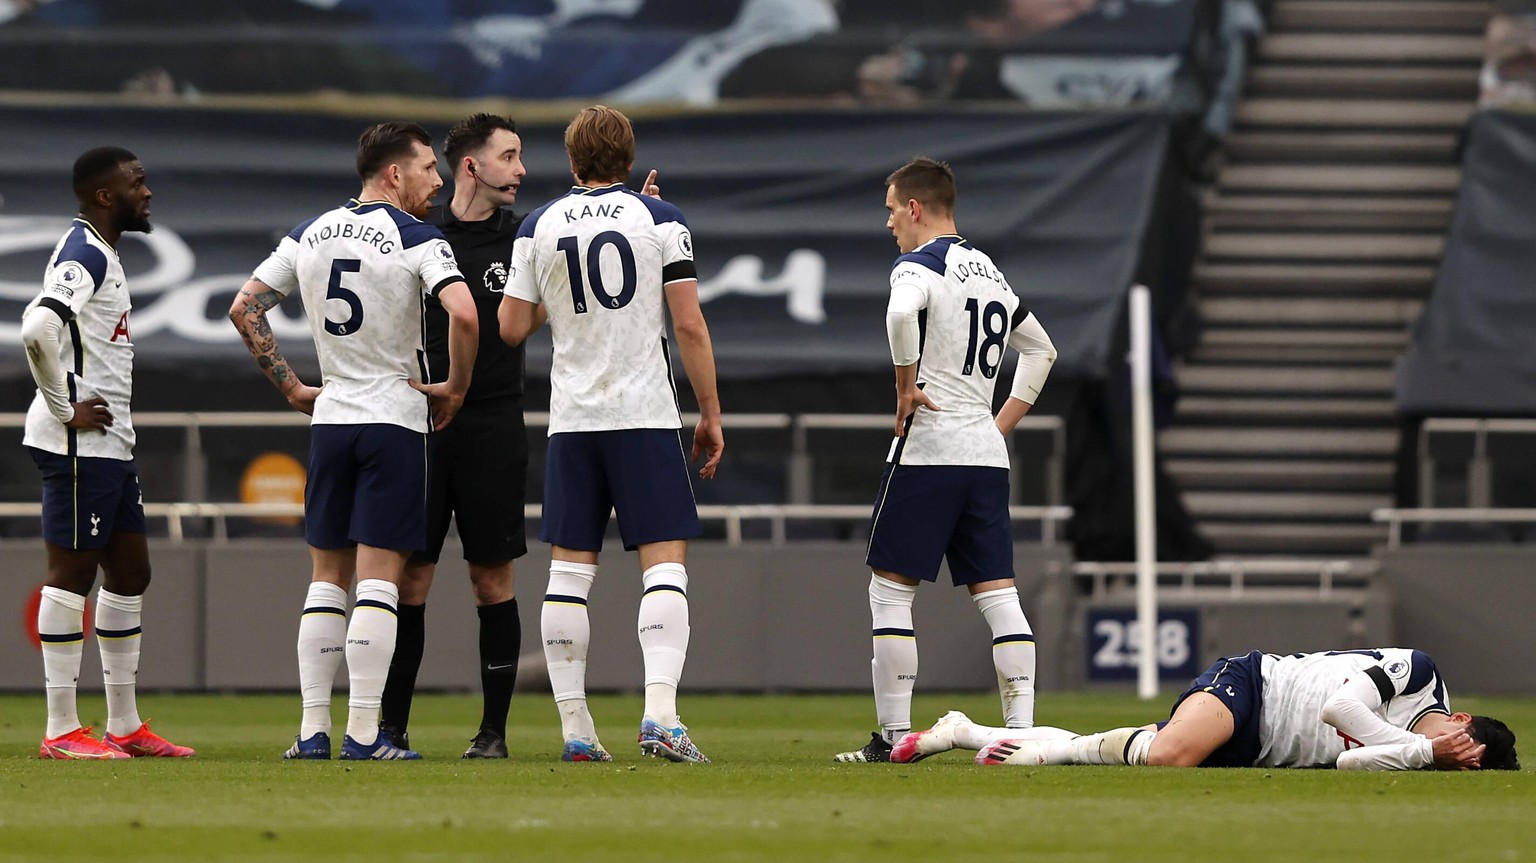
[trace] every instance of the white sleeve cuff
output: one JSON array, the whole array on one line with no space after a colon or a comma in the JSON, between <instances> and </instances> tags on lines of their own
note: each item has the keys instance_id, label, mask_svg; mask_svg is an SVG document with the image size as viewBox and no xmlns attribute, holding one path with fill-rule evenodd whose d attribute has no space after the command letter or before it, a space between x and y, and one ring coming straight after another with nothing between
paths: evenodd
<instances>
[{"instance_id":1,"label":"white sleeve cuff","mask_svg":"<svg viewBox=\"0 0 1536 863\"><path fill-rule=\"evenodd\" d=\"M1024 318L1009 336L1009 344L1020 354L1010 392L1010 396L1032 405L1036 402L1057 356L1057 352L1049 337L1032 312Z\"/></svg>"}]
</instances>

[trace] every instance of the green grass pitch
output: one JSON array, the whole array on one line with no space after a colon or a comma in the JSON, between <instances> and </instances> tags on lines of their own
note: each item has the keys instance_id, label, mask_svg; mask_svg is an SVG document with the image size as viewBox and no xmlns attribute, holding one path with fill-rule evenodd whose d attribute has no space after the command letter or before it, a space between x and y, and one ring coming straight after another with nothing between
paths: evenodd
<instances>
[{"instance_id":1,"label":"green grass pitch","mask_svg":"<svg viewBox=\"0 0 1536 863\"><path fill-rule=\"evenodd\" d=\"M558 724L548 694L528 693L514 699L508 762L467 762L458 758L479 717L474 696L424 696L412 716L412 742L429 760L415 763L281 763L297 722L298 696L145 695L140 705L167 737L200 749L191 761L45 762L35 758L44 712L41 696L0 696L0 861L207 861L211 860L436 861L896 861L1198 861L1536 861L1536 780L1525 772L1363 774L1293 770L1155 770L1120 768L981 768L960 751L913 765L835 765L830 756L867 741L873 710L869 696L682 696L685 719L714 765L676 765L641 759L633 741L642 701L625 695L594 698L593 709L614 765L558 764ZM1150 720L1165 710L1171 695L1145 705L1126 695L1046 695L1037 707L1039 721L1086 731ZM1501 716L1515 729L1528 763L1536 756L1536 700L1459 698L1456 707ZM996 720L995 696L919 694L913 716L924 723L950 708L965 709L980 721ZM102 700L82 698L82 717L101 726Z\"/></svg>"}]
</instances>

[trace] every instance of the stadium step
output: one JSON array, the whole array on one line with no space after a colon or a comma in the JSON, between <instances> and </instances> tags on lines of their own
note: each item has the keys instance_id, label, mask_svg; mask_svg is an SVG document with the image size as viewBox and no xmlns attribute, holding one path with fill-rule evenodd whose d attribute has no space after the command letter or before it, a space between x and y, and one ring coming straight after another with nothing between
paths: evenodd
<instances>
[{"instance_id":1,"label":"stadium step","mask_svg":"<svg viewBox=\"0 0 1536 863\"><path fill-rule=\"evenodd\" d=\"M1430 98L1434 97L1475 98L1478 91L1478 73L1475 67L1368 66L1332 66L1270 63L1250 69L1246 91L1255 96L1276 97L1317 96L1333 98L1386 97Z\"/></svg>"},{"instance_id":2,"label":"stadium step","mask_svg":"<svg viewBox=\"0 0 1536 863\"><path fill-rule=\"evenodd\" d=\"M1276 32L1261 41L1257 55L1259 61L1307 61L1337 64L1378 63L1459 64L1478 66L1483 61L1484 41L1481 34L1464 34L1448 35L1426 34L1298 33Z\"/></svg>"},{"instance_id":3,"label":"stadium step","mask_svg":"<svg viewBox=\"0 0 1536 863\"><path fill-rule=\"evenodd\" d=\"M1255 126L1434 129L1460 130L1475 111L1474 106L1464 100L1338 99L1276 98L1249 98L1241 103L1236 115L1237 125L1244 128Z\"/></svg>"},{"instance_id":4,"label":"stadium step","mask_svg":"<svg viewBox=\"0 0 1536 863\"><path fill-rule=\"evenodd\" d=\"M1277 30L1326 30L1334 32L1359 30L1481 33L1492 11L1490 3L1448 2L1444 0L1282 0L1273 7L1272 24Z\"/></svg>"},{"instance_id":5,"label":"stadium step","mask_svg":"<svg viewBox=\"0 0 1536 863\"><path fill-rule=\"evenodd\" d=\"M1395 381L1393 369L1388 366L1353 367L1328 364L1316 366L1232 365L1200 363L1180 365L1175 374L1181 390L1185 394L1205 393L1228 393L1236 395L1278 394L1345 395L1391 395Z\"/></svg>"},{"instance_id":6,"label":"stadium step","mask_svg":"<svg viewBox=\"0 0 1536 863\"><path fill-rule=\"evenodd\" d=\"M1330 228L1413 229L1443 231L1452 213L1453 201L1451 196L1443 194L1427 197L1408 197L1248 194L1227 192L1213 197L1206 215L1211 229L1260 228L1280 229L1291 228Z\"/></svg>"},{"instance_id":7,"label":"stadium step","mask_svg":"<svg viewBox=\"0 0 1536 863\"><path fill-rule=\"evenodd\" d=\"M1247 490L1284 489L1328 489L1367 492L1386 492L1391 490L1396 468L1390 460L1316 461L1249 459L1224 460L1220 459L1179 458L1166 460L1164 466L1186 491L1217 489Z\"/></svg>"},{"instance_id":8,"label":"stadium step","mask_svg":"<svg viewBox=\"0 0 1536 863\"><path fill-rule=\"evenodd\" d=\"M1397 414L1396 400L1388 397L1319 398L1311 397L1302 399L1229 396L1184 396L1177 401L1177 415L1180 421L1193 423L1219 421L1256 423L1269 422L1304 422L1312 424L1339 424L1369 422L1383 423L1391 421Z\"/></svg>"},{"instance_id":9,"label":"stadium step","mask_svg":"<svg viewBox=\"0 0 1536 863\"><path fill-rule=\"evenodd\" d=\"M1431 193L1448 195L1456 193L1460 180L1460 170L1453 166L1357 164L1318 165L1314 164L1241 164L1228 166L1220 175L1219 186L1223 193L1232 190L1307 192Z\"/></svg>"},{"instance_id":10,"label":"stadium step","mask_svg":"<svg viewBox=\"0 0 1536 863\"><path fill-rule=\"evenodd\" d=\"M1230 135L1225 144L1229 159L1235 163L1262 161L1301 162L1358 161L1362 159L1385 159L1448 163L1452 161L1458 137L1450 132L1411 132L1243 131Z\"/></svg>"},{"instance_id":11,"label":"stadium step","mask_svg":"<svg viewBox=\"0 0 1536 863\"><path fill-rule=\"evenodd\" d=\"M1432 287L1436 269L1434 265L1395 264L1235 263L1199 263L1194 270L1194 280L1207 296L1240 294L1307 295L1323 293L1334 295L1344 292L1358 292L1362 295L1395 293L1410 296L1422 296Z\"/></svg>"},{"instance_id":12,"label":"stadium step","mask_svg":"<svg viewBox=\"0 0 1536 863\"><path fill-rule=\"evenodd\" d=\"M1199 304L1200 316L1209 325L1287 325L1353 328L1372 325L1402 329L1413 323L1422 311L1422 300L1395 298L1370 299L1298 298L1243 298L1202 299Z\"/></svg>"},{"instance_id":13,"label":"stadium step","mask_svg":"<svg viewBox=\"0 0 1536 863\"><path fill-rule=\"evenodd\" d=\"M1366 520L1372 510L1392 506L1393 499L1390 494L1372 493L1313 491L1185 491L1183 498L1191 513L1203 519L1236 520L1259 516L1270 519Z\"/></svg>"},{"instance_id":14,"label":"stadium step","mask_svg":"<svg viewBox=\"0 0 1536 863\"><path fill-rule=\"evenodd\" d=\"M1200 530L1225 554L1273 553L1282 549L1289 555L1325 554L1342 553L1359 555L1368 554L1372 546L1387 541L1387 526L1367 522L1343 524L1321 524L1305 522L1280 522L1265 520L1248 522L1203 522Z\"/></svg>"},{"instance_id":15,"label":"stadium step","mask_svg":"<svg viewBox=\"0 0 1536 863\"><path fill-rule=\"evenodd\" d=\"M1318 233L1218 232L1207 237L1204 251L1209 258L1223 258L1368 260L1377 261L1393 260L1438 262L1443 250L1444 237L1436 234Z\"/></svg>"},{"instance_id":16,"label":"stadium step","mask_svg":"<svg viewBox=\"0 0 1536 863\"><path fill-rule=\"evenodd\" d=\"M1398 437L1396 429L1299 429L1287 427L1247 428L1176 427L1160 432L1158 443L1159 449L1166 456L1197 458L1217 455L1286 458L1349 457L1389 457L1395 453Z\"/></svg>"},{"instance_id":17,"label":"stadium step","mask_svg":"<svg viewBox=\"0 0 1536 863\"><path fill-rule=\"evenodd\" d=\"M1270 351L1291 348L1351 348L1381 350L1402 350L1408 343L1408 335L1400 330L1382 330L1362 329L1356 330L1284 328L1278 329L1208 328L1202 333L1200 349L1250 347Z\"/></svg>"}]
</instances>

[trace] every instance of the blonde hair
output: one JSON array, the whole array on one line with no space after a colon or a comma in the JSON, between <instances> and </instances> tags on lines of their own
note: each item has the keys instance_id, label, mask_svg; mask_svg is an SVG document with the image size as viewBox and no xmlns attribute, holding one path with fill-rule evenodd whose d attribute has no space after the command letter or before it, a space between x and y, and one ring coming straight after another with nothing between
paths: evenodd
<instances>
[{"instance_id":1,"label":"blonde hair","mask_svg":"<svg viewBox=\"0 0 1536 863\"><path fill-rule=\"evenodd\" d=\"M603 105L594 105L580 111L565 131L565 145L577 177L583 182L618 182L626 180L635 158L635 140L632 126L628 118L620 111Z\"/></svg>"}]
</instances>

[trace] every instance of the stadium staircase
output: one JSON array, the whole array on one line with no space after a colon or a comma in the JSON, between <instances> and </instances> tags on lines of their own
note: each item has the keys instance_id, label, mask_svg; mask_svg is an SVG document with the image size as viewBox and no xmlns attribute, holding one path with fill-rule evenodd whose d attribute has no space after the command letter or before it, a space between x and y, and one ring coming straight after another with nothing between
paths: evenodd
<instances>
[{"instance_id":1,"label":"stadium staircase","mask_svg":"<svg viewBox=\"0 0 1536 863\"><path fill-rule=\"evenodd\" d=\"M1276 0L1269 32L1258 47L1222 167L1207 204L1204 248L1194 276L1204 329L1202 341L1179 366L1180 401L1175 423L1160 438L1160 447L1194 517L1222 556L1358 556L1385 539L1385 527L1370 522L1371 509L1393 505L1394 458L1398 442L1392 366L1432 284L1459 180L1457 137L1474 109L1489 3L1460 0Z\"/></svg>"}]
</instances>

